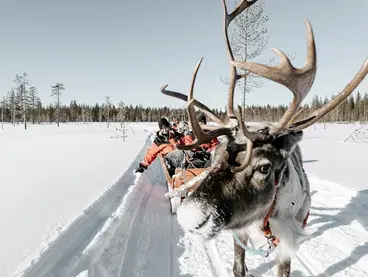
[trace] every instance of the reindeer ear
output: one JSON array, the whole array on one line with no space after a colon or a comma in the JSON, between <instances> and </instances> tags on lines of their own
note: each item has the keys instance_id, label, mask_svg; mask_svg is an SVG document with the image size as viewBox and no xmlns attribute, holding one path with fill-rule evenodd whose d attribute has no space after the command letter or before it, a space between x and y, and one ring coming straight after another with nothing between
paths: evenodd
<instances>
[{"instance_id":1,"label":"reindeer ear","mask_svg":"<svg viewBox=\"0 0 368 277\"><path fill-rule=\"evenodd\" d=\"M298 131L296 132L291 132L280 136L275 139L272 143L275 147L288 153L289 153L294 149L295 145L301 141L303 137L303 131Z\"/></svg>"}]
</instances>

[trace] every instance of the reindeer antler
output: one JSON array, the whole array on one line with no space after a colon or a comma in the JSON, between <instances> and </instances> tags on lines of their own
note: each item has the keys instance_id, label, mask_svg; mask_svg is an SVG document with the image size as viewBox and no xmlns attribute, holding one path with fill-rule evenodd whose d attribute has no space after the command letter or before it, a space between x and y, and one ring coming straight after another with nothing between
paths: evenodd
<instances>
[{"instance_id":1,"label":"reindeer antler","mask_svg":"<svg viewBox=\"0 0 368 277\"><path fill-rule=\"evenodd\" d=\"M189 117L190 122L195 135L195 140L192 144L184 145L178 145L177 148L181 150L189 150L199 146L201 144L209 141L219 136L224 135L231 135L234 128L225 127L221 128L209 126L211 131L205 132L202 130L201 125L198 121L196 117L194 107L195 99L193 98L193 94L194 86L197 74L203 58L201 58L196 67L193 76L190 88L189 95L188 99L190 99L188 103L187 109ZM255 141L260 140L264 141L270 137L268 133L251 132L247 129L241 117L242 112L240 106L238 106L238 110L237 117L238 123L240 130L246 138L247 142L247 155L245 161L238 167L232 167L233 172L238 172L242 170L246 167L250 160L254 140Z\"/></svg>"},{"instance_id":2,"label":"reindeer antler","mask_svg":"<svg viewBox=\"0 0 368 277\"><path fill-rule=\"evenodd\" d=\"M275 134L281 132L296 113L300 105L308 93L314 81L316 72L316 53L313 32L312 28L308 20L306 20L307 30L307 42L308 46L307 55L307 60L305 64L302 68L294 68L289 59L281 50L273 48L272 50L278 55L280 56L280 63L277 67L272 67L252 62L239 62L229 61L229 63L239 68L247 70L284 85L292 91L294 95L293 101L277 125L270 129L269 134Z\"/></svg>"},{"instance_id":3,"label":"reindeer antler","mask_svg":"<svg viewBox=\"0 0 368 277\"><path fill-rule=\"evenodd\" d=\"M275 67L271 67L264 65L251 62L239 62L229 61L229 63L235 66L249 71L284 85L292 91L294 95L293 101L277 125L270 129L269 134L275 134L280 133L286 129L286 131L299 131L313 124L335 108L345 100L362 81L368 73L368 61L367 59L353 80L331 102L317 110L307 119L302 120L290 125L300 114L297 110L311 88L314 81L317 67L316 62L316 52L313 31L310 23L306 18L305 22L307 26L307 60L304 66L299 69L293 67L290 61L284 53L278 49L271 49L280 56L280 64Z\"/></svg>"},{"instance_id":4,"label":"reindeer antler","mask_svg":"<svg viewBox=\"0 0 368 277\"><path fill-rule=\"evenodd\" d=\"M189 116L189 120L192 126L193 131L195 135L195 139L192 144L184 145L177 145L177 148L181 150L190 150L197 147L202 143L210 141L216 137L223 135L231 135L233 129L229 128L220 128L214 127L211 131L205 132L202 129L196 117L195 111L194 107L195 99L193 99L193 94L196 77L203 58L201 58L196 67L194 71L192 80L189 93L187 111Z\"/></svg>"},{"instance_id":5,"label":"reindeer antler","mask_svg":"<svg viewBox=\"0 0 368 277\"><path fill-rule=\"evenodd\" d=\"M203 112L211 119L217 123L221 126L225 126L225 122L212 112L207 106L195 99L193 99L194 105L196 106ZM168 90L165 88L169 85L165 85L161 87L161 92L166 95L183 100L183 101L188 102L192 99L192 96L189 96L189 97L181 93L176 91Z\"/></svg>"},{"instance_id":6,"label":"reindeer antler","mask_svg":"<svg viewBox=\"0 0 368 277\"><path fill-rule=\"evenodd\" d=\"M323 117L325 116L342 103L354 90L364 79L368 73L368 57L362 66L351 82L348 84L346 86L335 98L325 105L321 107L313 113L306 119L301 120L292 124L289 129L293 131L298 131L306 128L315 123Z\"/></svg>"}]
</instances>

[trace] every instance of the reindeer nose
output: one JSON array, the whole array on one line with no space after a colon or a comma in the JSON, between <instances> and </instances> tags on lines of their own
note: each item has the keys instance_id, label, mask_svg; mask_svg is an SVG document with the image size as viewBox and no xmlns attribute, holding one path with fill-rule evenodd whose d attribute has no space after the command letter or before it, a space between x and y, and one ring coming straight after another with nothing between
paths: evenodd
<instances>
[{"instance_id":1,"label":"reindeer nose","mask_svg":"<svg viewBox=\"0 0 368 277\"><path fill-rule=\"evenodd\" d=\"M207 209L206 209L204 205L199 202L195 201L184 201L177 211L177 219L179 224L185 231L197 233L202 234L206 233L211 232L213 225L213 220L212 222L213 217L211 212Z\"/></svg>"}]
</instances>

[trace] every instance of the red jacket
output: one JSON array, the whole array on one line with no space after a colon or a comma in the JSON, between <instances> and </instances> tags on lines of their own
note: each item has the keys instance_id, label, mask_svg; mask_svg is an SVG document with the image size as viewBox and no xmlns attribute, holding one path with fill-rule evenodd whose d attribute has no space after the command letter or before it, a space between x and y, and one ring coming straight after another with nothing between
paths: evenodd
<instances>
[{"instance_id":1,"label":"red jacket","mask_svg":"<svg viewBox=\"0 0 368 277\"><path fill-rule=\"evenodd\" d=\"M176 145L187 145L193 143L193 138L189 135L183 136L182 134L175 132L168 139L157 132L157 136L152 144L148 149L146 154L141 163L142 166L148 167L156 158L160 153L164 155L176 149ZM214 138L213 140L208 143L201 144L200 147L204 148L208 152L213 150L219 143L218 139ZM198 147L191 150L194 151L199 151Z\"/></svg>"},{"instance_id":2,"label":"red jacket","mask_svg":"<svg viewBox=\"0 0 368 277\"><path fill-rule=\"evenodd\" d=\"M215 138L210 141L211 142L201 144L199 147L204 148L205 151L209 152L211 151L220 143L217 138ZM190 144L194 141L192 136L190 135L188 135L184 137L183 136L184 144ZM198 151L198 148L195 148L191 150L194 151Z\"/></svg>"},{"instance_id":3,"label":"red jacket","mask_svg":"<svg viewBox=\"0 0 368 277\"><path fill-rule=\"evenodd\" d=\"M164 155L176 149L176 145L179 144L184 144L183 137L183 135L179 133L174 130L171 131L173 131L168 138L164 136L160 135L159 130L156 134L156 137L154 141L148 149L146 154L141 163L142 166L148 167L156 158L160 153Z\"/></svg>"}]
</instances>

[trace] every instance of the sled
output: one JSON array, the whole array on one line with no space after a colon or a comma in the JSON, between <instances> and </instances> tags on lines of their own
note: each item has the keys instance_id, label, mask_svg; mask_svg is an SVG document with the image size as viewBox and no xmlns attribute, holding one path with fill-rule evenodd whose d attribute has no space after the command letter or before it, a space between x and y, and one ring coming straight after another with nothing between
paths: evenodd
<instances>
[{"instance_id":1,"label":"sled","mask_svg":"<svg viewBox=\"0 0 368 277\"><path fill-rule=\"evenodd\" d=\"M164 160L164 156L161 154L159 154L159 159L167 182L168 192L166 195L169 198L171 207L171 211L174 215L178 208L186 197L192 193L200 183L200 179L199 175L209 168L190 168L186 169L176 168L175 170L175 174L171 177L168 170ZM189 185L190 187L186 188L184 187Z\"/></svg>"}]
</instances>

